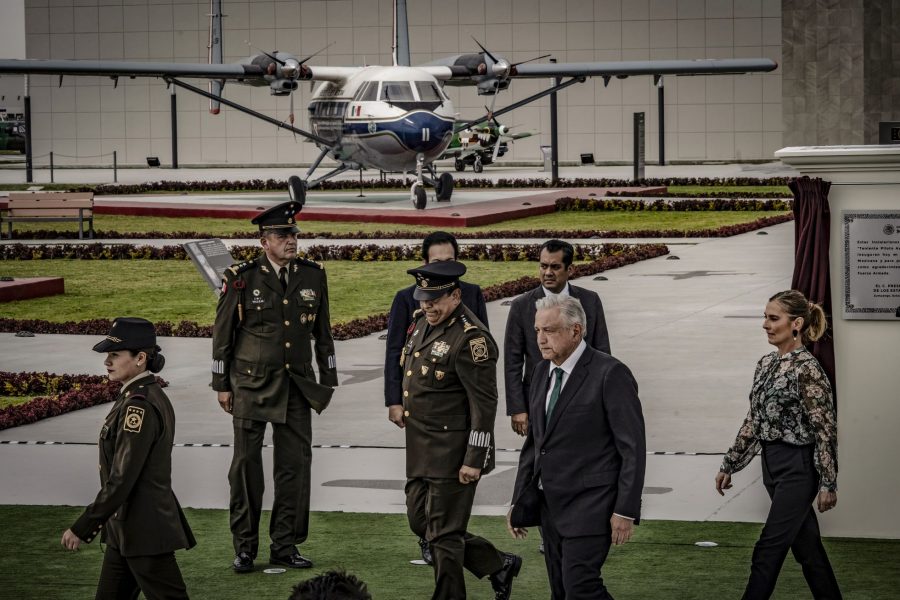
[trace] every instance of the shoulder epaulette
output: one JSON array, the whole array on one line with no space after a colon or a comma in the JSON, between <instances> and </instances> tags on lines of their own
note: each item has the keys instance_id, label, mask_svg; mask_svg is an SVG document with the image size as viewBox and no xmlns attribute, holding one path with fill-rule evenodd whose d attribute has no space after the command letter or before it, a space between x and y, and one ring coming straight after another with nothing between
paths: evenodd
<instances>
[{"instance_id":1,"label":"shoulder epaulette","mask_svg":"<svg viewBox=\"0 0 900 600\"><path fill-rule=\"evenodd\" d=\"M249 269L257 265L256 264L255 260L246 261L232 265L226 269L226 273L229 272L234 276L236 276Z\"/></svg>"},{"instance_id":2,"label":"shoulder epaulette","mask_svg":"<svg viewBox=\"0 0 900 600\"><path fill-rule=\"evenodd\" d=\"M296 258L297 262L303 265L319 269L324 269L324 265L313 260L304 258Z\"/></svg>"},{"instance_id":3,"label":"shoulder epaulette","mask_svg":"<svg viewBox=\"0 0 900 600\"><path fill-rule=\"evenodd\" d=\"M471 330L475 329L475 330L479 329L477 325L473 324L463 312L459 317L459 322L463 327L465 333L469 332Z\"/></svg>"}]
</instances>

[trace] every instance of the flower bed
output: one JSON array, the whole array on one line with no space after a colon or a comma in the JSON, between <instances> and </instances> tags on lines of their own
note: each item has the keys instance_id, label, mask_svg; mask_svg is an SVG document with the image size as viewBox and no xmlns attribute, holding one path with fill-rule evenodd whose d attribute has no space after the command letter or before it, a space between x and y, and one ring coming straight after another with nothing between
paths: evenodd
<instances>
[{"instance_id":1,"label":"flower bed","mask_svg":"<svg viewBox=\"0 0 900 600\"><path fill-rule=\"evenodd\" d=\"M32 423L42 419L116 400L121 387L121 383L109 381L106 377L90 375L60 375L43 372L27 372L17 373L0 371L0 394L11 396L39 396L25 403L0 409L0 430ZM164 387L169 384L157 376L157 381Z\"/></svg>"},{"instance_id":2,"label":"flower bed","mask_svg":"<svg viewBox=\"0 0 900 600\"><path fill-rule=\"evenodd\" d=\"M73 186L69 191L80 192L92 192L96 195L120 195L176 192L287 191L287 181L269 178L240 181L163 181L138 184L109 184ZM598 178L560 178L554 186L549 178L500 178L496 181L486 178L455 178L454 187L464 189L495 188L555 188L578 187L635 187L635 181L628 179ZM787 185L790 178L772 178L768 179L741 177L729 178L652 178L640 180L640 186L764 186ZM363 189L408 189L407 180L402 178L367 179L362 182ZM359 180L346 179L325 181L316 189L323 190L355 190L360 188Z\"/></svg>"},{"instance_id":3,"label":"flower bed","mask_svg":"<svg viewBox=\"0 0 900 600\"><path fill-rule=\"evenodd\" d=\"M680 195L654 200L614 199L610 196L605 198L562 198L556 201L556 210L560 212L567 211L610 211L633 212L694 212L713 211L717 212L770 211L792 211L792 200L777 196L778 199L760 199L756 196L750 196L754 200L721 198L711 198L707 196L685 199Z\"/></svg>"},{"instance_id":4,"label":"flower bed","mask_svg":"<svg viewBox=\"0 0 900 600\"><path fill-rule=\"evenodd\" d=\"M637 245L605 244L598 247L575 246L577 260L594 259L575 266L575 277L584 277L643 260L668 254L668 248L661 244L643 244ZM99 319L81 321L53 322L45 320L0 318L0 332L29 331L42 334L66 334L103 335L110 330L111 320ZM466 260L537 260L539 253L539 245L520 246L476 245L467 247L467 251L473 253L460 258ZM334 339L343 340L361 337L386 328L387 314L383 313L331 326ZM155 323L157 335L162 336L193 337L212 337L212 325L201 325L192 321L182 321L176 324L165 321ZM538 278L526 277L487 287L482 290L487 302L517 295L539 286ZM404 250L409 253L401 257L399 253L389 260L411 260L417 256L418 248ZM393 252L401 252L402 247L393 247Z\"/></svg>"}]
</instances>

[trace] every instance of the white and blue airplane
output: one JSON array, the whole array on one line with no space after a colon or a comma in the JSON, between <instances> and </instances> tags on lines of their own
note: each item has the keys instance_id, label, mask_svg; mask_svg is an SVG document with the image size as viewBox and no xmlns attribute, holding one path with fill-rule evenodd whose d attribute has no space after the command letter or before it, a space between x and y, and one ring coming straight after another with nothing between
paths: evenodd
<instances>
[{"instance_id":1,"label":"white and blue airplane","mask_svg":"<svg viewBox=\"0 0 900 600\"><path fill-rule=\"evenodd\" d=\"M322 66L307 64L315 55L301 59L287 52L261 53L234 64L221 64L222 30L220 0L211 0L210 63L143 62L99 60L0 59L0 74L37 74L65 76L108 76L116 81L121 77L153 77L209 98L211 112L218 113L220 103L305 137L316 144L321 152L303 178L292 176L288 182L291 197L303 202L307 190L344 171L366 169L416 174L409 194L416 208L426 207L426 184L434 188L437 200L449 200L453 190L453 177L448 171L438 176L434 163L449 146L455 132L500 115L592 77L601 77L607 85L611 79L642 75L665 76L736 74L773 71L778 65L770 59L722 59L557 63L540 64L529 61L513 63L478 44L479 52L446 57L424 65L409 66L409 52L405 34L405 0L394 0L395 30L392 66ZM274 96L292 95L302 81L319 82L308 107L310 132L293 126L293 109L289 124L228 100L221 93L226 82L256 86L268 86ZM516 103L465 123L457 122L454 107L443 86L475 85L480 95L496 95L519 78L562 79L559 83ZM310 179L321 163L329 155L339 166L321 177ZM210 79L209 90L186 83L183 79Z\"/></svg>"}]
</instances>

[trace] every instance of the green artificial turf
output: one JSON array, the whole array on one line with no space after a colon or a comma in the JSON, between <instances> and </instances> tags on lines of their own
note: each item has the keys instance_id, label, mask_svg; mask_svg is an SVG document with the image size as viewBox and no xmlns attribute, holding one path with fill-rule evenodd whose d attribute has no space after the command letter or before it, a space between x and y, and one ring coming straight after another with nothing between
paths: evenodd
<instances>
[{"instance_id":1,"label":"green artificial turf","mask_svg":"<svg viewBox=\"0 0 900 600\"><path fill-rule=\"evenodd\" d=\"M153 321L166 320L174 322L187 320L209 325L214 321L216 297L189 260L89 260L55 259L27 261L0 261L0 275L18 277L53 276L64 278L66 293L62 295L3 303L3 317L22 319L45 319L53 322L76 321L99 318L113 318L126 314L140 316ZM405 270L421 264L413 261L379 262L327 261L325 265L329 283L329 304L333 324L388 311L396 291L413 283L413 278ZM513 280L526 275L538 276L537 262L508 262L468 261L466 281L484 286Z\"/></svg>"},{"instance_id":2,"label":"green artificial turf","mask_svg":"<svg viewBox=\"0 0 900 600\"><path fill-rule=\"evenodd\" d=\"M559 231L582 230L622 230L626 231L672 229L680 231L713 228L753 221L760 218L785 214L785 211L702 211L680 212L567 211L507 221L490 225L451 230L455 232L482 232L489 238L494 231L544 229ZM232 219L153 217L139 217L108 215L96 215L93 228L98 231L115 231L120 233L173 232L196 232L213 236L225 236L244 232L249 238L257 235L246 219ZM312 233L328 233L334 237L359 232L369 233L402 231L426 234L434 230L434 226L425 226L384 223L300 221L301 231ZM23 233L38 230L77 231L77 223L17 223L14 230Z\"/></svg>"},{"instance_id":3,"label":"green artificial turf","mask_svg":"<svg viewBox=\"0 0 900 600\"><path fill-rule=\"evenodd\" d=\"M408 564L418 556L418 546L403 515L343 513L312 513L309 540L300 548L316 565L313 569L269 576L261 571L267 566L267 540L263 538L256 572L240 575L230 572L232 553L226 510L187 510L187 516L199 544L196 548L176 554L191 597L203 600L286 599L294 583L332 568L343 568L366 581L375 600L419 600L430 597L433 584L431 568ZM613 596L625 600L726 600L740 597L749 570L752 548L761 528L759 524L644 521L628 544L612 549L602 573ZM66 551L58 544L62 533L80 514L81 508L50 506L0 506L0 527L9 543L4 566L0 573L0 596L5 598L55 600L92 599L103 555L98 541L75 552ZM900 577L900 541L845 539L832 538L824 541L846 600L896 600ZM536 536L520 541L510 539L502 517L472 517L470 532L487 537L503 550L524 556L523 570L514 585L512 597L517 600L546 599L549 595L543 559L536 550ZM797 563L790 556L783 567L774 600L799 600L811 597ZM473 600L493 599L488 581L467 577L468 597ZM704 539L720 543L717 548L699 548L693 543ZM264 512L260 531L267 532L269 513Z\"/></svg>"}]
</instances>

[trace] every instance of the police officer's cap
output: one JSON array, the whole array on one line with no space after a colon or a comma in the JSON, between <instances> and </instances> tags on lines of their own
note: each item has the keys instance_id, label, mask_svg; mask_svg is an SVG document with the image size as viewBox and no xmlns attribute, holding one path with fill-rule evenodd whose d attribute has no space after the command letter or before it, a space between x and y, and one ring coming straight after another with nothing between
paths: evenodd
<instances>
[{"instance_id":1,"label":"police officer's cap","mask_svg":"<svg viewBox=\"0 0 900 600\"><path fill-rule=\"evenodd\" d=\"M303 205L299 202L292 200L267 209L251 220L252 224L258 225L261 233L265 233L271 231L276 231L280 233L298 232L295 215L301 211Z\"/></svg>"},{"instance_id":2,"label":"police officer's cap","mask_svg":"<svg viewBox=\"0 0 900 600\"><path fill-rule=\"evenodd\" d=\"M156 344L156 338L154 325L146 319L134 317L121 317L114 320L107 336L93 347L94 351L101 353L122 350L141 350L155 348L158 352L159 348Z\"/></svg>"},{"instance_id":3,"label":"police officer's cap","mask_svg":"<svg viewBox=\"0 0 900 600\"><path fill-rule=\"evenodd\" d=\"M458 279L467 272L465 265L457 261L436 261L417 268L410 269L406 272L416 277L416 286L413 293L414 300L432 300L440 297L458 287Z\"/></svg>"}]
</instances>

